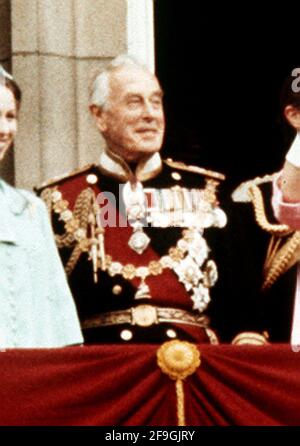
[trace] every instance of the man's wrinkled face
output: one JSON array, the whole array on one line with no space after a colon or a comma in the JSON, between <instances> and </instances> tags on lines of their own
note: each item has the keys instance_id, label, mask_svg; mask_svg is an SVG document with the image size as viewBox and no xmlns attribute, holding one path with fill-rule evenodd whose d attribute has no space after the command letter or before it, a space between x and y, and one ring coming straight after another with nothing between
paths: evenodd
<instances>
[{"instance_id":1,"label":"man's wrinkled face","mask_svg":"<svg viewBox=\"0 0 300 446\"><path fill-rule=\"evenodd\" d=\"M129 162L138 161L160 150L162 146L165 127L164 115L162 101L162 91L156 77L140 67L131 66L121 68L112 73L110 77L110 92L108 100L103 110L99 114L97 119L99 128L107 142L109 149Z\"/></svg>"}]
</instances>

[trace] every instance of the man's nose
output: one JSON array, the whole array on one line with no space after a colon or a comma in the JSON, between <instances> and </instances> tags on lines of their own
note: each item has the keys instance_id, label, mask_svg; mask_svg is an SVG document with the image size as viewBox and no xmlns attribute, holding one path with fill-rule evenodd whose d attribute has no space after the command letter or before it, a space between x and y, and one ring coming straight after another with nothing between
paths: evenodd
<instances>
[{"instance_id":1,"label":"man's nose","mask_svg":"<svg viewBox=\"0 0 300 446\"><path fill-rule=\"evenodd\" d=\"M153 105L150 101L146 101L144 102L143 111L143 117L147 119L153 119L155 116L156 111Z\"/></svg>"}]
</instances>

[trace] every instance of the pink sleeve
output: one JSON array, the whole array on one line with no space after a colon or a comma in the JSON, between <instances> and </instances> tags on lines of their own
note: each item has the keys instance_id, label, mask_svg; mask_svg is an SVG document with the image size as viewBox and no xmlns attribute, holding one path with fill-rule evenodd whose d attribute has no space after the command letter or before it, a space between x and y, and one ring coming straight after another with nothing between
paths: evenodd
<instances>
[{"instance_id":1,"label":"pink sleeve","mask_svg":"<svg viewBox=\"0 0 300 446\"><path fill-rule=\"evenodd\" d=\"M300 229L300 203L288 203L283 201L282 193L280 189L279 182L280 178L277 177L273 182L273 191L272 204L275 215L279 222L287 225L294 229Z\"/></svg>"}]
</instances>

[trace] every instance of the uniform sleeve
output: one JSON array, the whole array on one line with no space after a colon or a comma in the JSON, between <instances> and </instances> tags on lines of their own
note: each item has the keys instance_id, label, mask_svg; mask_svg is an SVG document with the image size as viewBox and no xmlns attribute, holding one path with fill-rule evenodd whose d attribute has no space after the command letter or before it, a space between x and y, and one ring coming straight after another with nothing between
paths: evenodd
<instances>
[{"instance_id":1,"label":"uniform sleeve","mask_svg":"<svg viewBox=\"0 0 300 446\"><path fill-rule=\"evenodd\" d=\"M288 203L283 200L282 193L280 189L280 177L273 181L273 189L272 204L275 216L279 222L285 224L289 226L293 229L300 229L300 203Z\"/></svg>"},{"instance_id":2,"label":"uniform sleeve","mask_svg":"<svg viewBox=\"0 0 300 446\"><path fill-rule=\"evenodd\" d=\"M51 298L54 304L53 307L54 312L53 317L57 317L59 319L58 330L58 338L62 341L59 341L61 345L82 344L83 340L76 308L67 280L58 252L55 242L54 236L46 207L43 201L37 198L37 201L41 217L42 229L44 236L48 259L48 263L50 275Z\"/></svg>"}]
</instances>

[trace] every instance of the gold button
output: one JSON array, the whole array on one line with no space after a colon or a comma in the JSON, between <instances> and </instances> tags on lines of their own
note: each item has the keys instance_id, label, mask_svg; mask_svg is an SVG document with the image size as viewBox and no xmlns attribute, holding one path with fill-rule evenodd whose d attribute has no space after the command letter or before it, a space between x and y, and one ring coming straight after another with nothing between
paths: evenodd
<instances>
[{"instance_id":1,"label":"gold button","mask_svg":"<svg viewBox=\"0 0 300 446\"><path fill-rule=\"evenodd\" d=\"M166 334L169 338L173 339L177 337L177 335L176 331L172 329L168 329L166 332Z\"/></svg>"},{"instance_id":2,"label":"gold button","mask_svg":"<svg viewBox=\"0 0 300 446\"><path fill-rule=\"evenodd\" d=\"M132 332L129 330L126 329L121 331L120 336L122 340L127 341L131 340L133 336Z\"/></svg>"},{"instance_id":3,"label":"gold button","mask_svg":"<svg viewBox=\"0 0 300 446\"><path fill-rule=\"evenodd\" d=\"M96 184L98 180L97 176L94 174L90 174L88 175L87 175L86 179L87 183L92 184Z\"/></svg>"},{"instance_id":4,"label":"gold button","mask_svg":"<svg viewBox=\"0 0 300 446\"><path fill-rule=\"evenodd\" d=\"M172 172L171 175L173 179L177 181L181 180L182 177L181 176L178 172Z\"/></svg>"},{"instance_id":5,"label":"gold button","mask_svg":"<svg viewBox=\"0 0 300 446\"><path fill-rule=\"evenodd\" d=\"M112 292L115 295L120 295L122 291L122 287L119 285L115 285L114 287L113 285Z\"/></svg>"}]
</instances>

